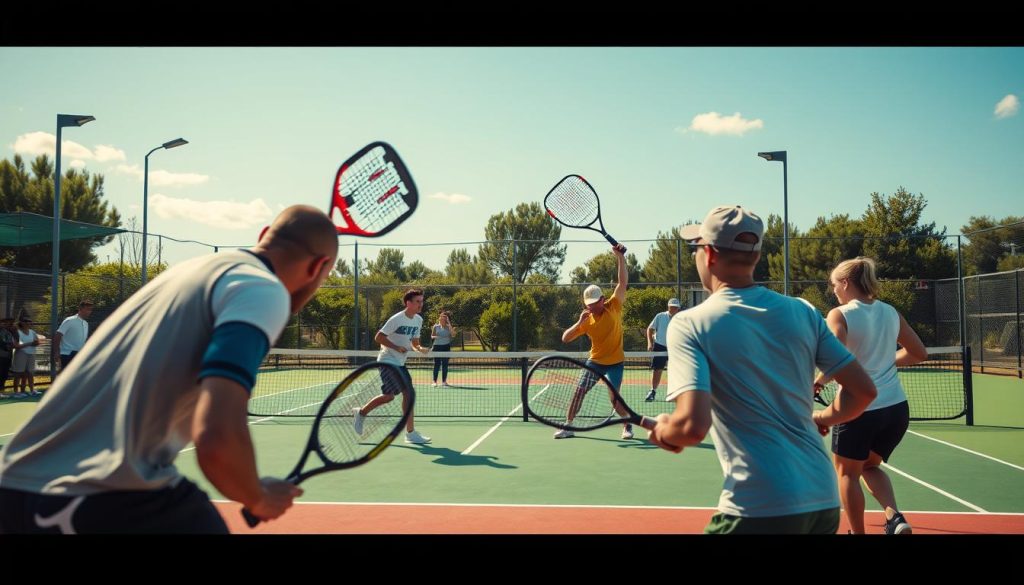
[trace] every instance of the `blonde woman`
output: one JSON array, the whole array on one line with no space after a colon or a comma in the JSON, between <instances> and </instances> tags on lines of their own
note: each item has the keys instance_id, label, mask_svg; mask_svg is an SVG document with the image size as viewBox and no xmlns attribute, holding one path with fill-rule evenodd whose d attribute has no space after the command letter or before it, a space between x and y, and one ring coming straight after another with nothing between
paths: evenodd
<instances>
[{"instance_id":1,"label":"blonde woman","mask_svg":"<svg viewBox=\"0 0 1024 585\"><path fill-rule=\"evenodd\" d=\"M885 508L885 534L911 534L911 526L898 510L892 485L880 463L888 460L909 427L909 405L897 374L897 367L913 365L927 358L927 351L919 337L904 318L891 306L877 299L879 289L875 263L871 258L858 257L841 262L831 273L830 283L840 305L829 312L826 321L832 332L856 357L876 385L878 395L858 418L835 426L832 430L832 446L834 465L838 476L840 496L853 534L865 533L864 515L865 501L860 482L862 477L871 494ZM814 384L816 393L828 379L820 375ZM827 420L817 418L820 427L828 427Z\"/></svg>"},{"instance_id":2,"label":"blonde woman","mask_svg":"<svg viewBox=\"0 0 1024 585\"><path fill-rule=\"evenodd\" d=\"M454 337L455 331L451 324L450 315L449 311L442 311L439 316L438 322L432 327L431 335L432 341L432 351L447 352L451 350L451 344ZM432 386L437 386L438 373L441 372L442 385L446 387L450 386L447 382L448 372L449 358L443 357L434 359Z\"/></svg>"},{"instance_id":3,"label":"blonde woman","mask_svg":"<svg viewBox=\"0 0 1024 585\"><path fill-rule=\"evenodd\" d=\"M18 341L14 344L15 352L12 370L14 377L15 397L35 396L41 394L34 389L34 376L36 368L36 356L37 346L46 338L31 329L33 322L29 317L23 317L19 320L17 329ZM26 393L26 384L29 389Z\"/></svg>"}]
</instances>

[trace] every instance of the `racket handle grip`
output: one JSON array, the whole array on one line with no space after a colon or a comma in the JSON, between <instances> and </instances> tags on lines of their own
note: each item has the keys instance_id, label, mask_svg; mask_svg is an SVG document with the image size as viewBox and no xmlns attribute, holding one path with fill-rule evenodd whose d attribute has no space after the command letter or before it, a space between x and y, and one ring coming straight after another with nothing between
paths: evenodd
<instances>
[{"instance_id":1,"label":"racket handle grip","mask_svg":"<svg viewBox=\"0 0 1024 585\"><path fill-rule=\"evenodd\" d=\"M648 430L652 430L656 427L657 423L656 419L645 416L643 416L640 422L640 426Z\"/></svg>"},{"instance_id":2,"label":"racket handle grip","mask_svg":"<svg viewBox=\"0 0 1024 585\"><path fill-rule=\"evenodd\" d=\"M612 244L612 246L616 247L620 245L612 236L608 234L604 234L604 236L608 242ZM622 246L622 253L625 254L627 250L626 246Z\"/></svg>"},{"instance_id":3,"label":"racket handle grip","mask_svg":"<svg viewBox=\"0 0 1024 585\"><path fill-rule=\"evenodd\" d=\"M251 513L247 508L243 508L241 512L247 524L251 528L255 527L263 521Z\"/></svg>"}]
</instances>

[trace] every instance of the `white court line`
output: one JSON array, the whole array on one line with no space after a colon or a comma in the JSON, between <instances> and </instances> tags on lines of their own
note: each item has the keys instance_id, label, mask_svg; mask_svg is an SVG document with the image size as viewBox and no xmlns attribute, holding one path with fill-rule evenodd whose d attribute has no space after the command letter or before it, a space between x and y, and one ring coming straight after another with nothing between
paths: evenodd
<instances>
[{"instance_id":1,"label":"white court line","mask_svg":"<svg viewBox=\"0 0 1024 585\"><path fill-rule=\"evenodd\" d=\"M968 453L988 459L1008 466L1024 472L1024 467L1016 465L982 453L968 449L950 442L945 441L914 431L908 430L907 432L939 443L951 447L962 450Z\"/></svg>"},{"instance_id":2,"label":"white court line","mask_svg":"<svg viewBox=\"0 0 1024 585\"><path fill-rule=\"evenodd\" d=\"M489 436L499 428L502 424L508 420L521 409L521 405L517 405L510 413L504 417L471 445L460 454L463 455L468 455Z\"/></svg>"},{"instance_id":3,"label":"white court line","mask_svg":"<svg viewBox=\"0 0 1024 585\"><path fill-rule=\"evenodd\" d=\"M310 406L322 404L322 401L319 401L283 411L275 415L248 421L247 425L251 425L266 421L271 420L276 416L280 416L292 411L306 408ZM179 454L187 452L195 449L194 444L193 446L182 449Z\"/></svg>"},{"instance_id":4,"label":"white court line","mask_svg":"<svg viewBox=\"0 0 1024 585\"><path fill-rule=\"evenodd\" d=\"M522 408L522 404L515 407L511 412L502 419L469 447L460 454L462 455L468 455L489 436L514 415ZM543 387L535 396L539 396L549 388L550 384Z\"/></svg>"},{"instance_id":5,"label":"white court line","mask_svg":"<svg viewBox=\"0 0 1024 585\"><path fill-rule=\"evenodd\" d=\"M978 512L988 514L988 511L939 488L911 475L888 464L882 463L883 467L903 476L942 495Z\"/></svg>"}]
</instances>

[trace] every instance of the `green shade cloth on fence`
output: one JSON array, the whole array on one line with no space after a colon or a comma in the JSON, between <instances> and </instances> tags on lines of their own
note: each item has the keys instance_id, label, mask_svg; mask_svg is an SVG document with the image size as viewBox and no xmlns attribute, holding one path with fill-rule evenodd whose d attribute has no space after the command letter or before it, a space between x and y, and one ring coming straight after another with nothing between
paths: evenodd
<instances>
[{"instance_id":1,"label":"green shade cloth on fence","mask_svg":"<svg viewBox=\"0 0 1024 585\"><path fill-rule=\"evenodd\" d=\"M24 212L0 214L0 246L18 247L52 242L52 217ZM61 241L102 236L110 236L127 230L68 220L61 220Z\"/></svg>"}]
</instances>

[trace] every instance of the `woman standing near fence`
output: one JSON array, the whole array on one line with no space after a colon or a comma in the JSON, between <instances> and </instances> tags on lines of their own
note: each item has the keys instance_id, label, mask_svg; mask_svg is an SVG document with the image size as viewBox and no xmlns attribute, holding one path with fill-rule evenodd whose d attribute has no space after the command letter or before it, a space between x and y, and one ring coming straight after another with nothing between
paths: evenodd
<instances>
[{"instance_id":1,"label":"woman standing near fence","mask_svg":"<svg viewBox=\"0 0 1024 585\"><path fill-rule=\"evenodd\" d=\"M875 399L858 418L835 426L832 430L832 450L842 504L854 534L865 533L864 515L865 503L860 481L862 476L870 492L885 510L885 534L911 534L911 526L898 510L892 485L880 463L888 460L909 427L909 405L897 374L897 367L915 364L927 358L927 350L918 336L904 318L891 306L877 299L878 287L875 264L871 258L858 257L840 263L830 274L831 285L840 305L829 312L826 321L831 331L855 356L877 387L878 393ZM827 379L820 374L814 384L817 393Z\"/></svg>"},{"instance_id":2,"label":"woman standing near fence","mask_svg":"<svg viewBox=\"0 0 1024 585\"><path fill-rule=\"evenodd\" d=\"M431 334L432 342L432 351L437 351L446 352L451 351L451 345L455 332L451 324L450 315L447 311L442 311L439 316L438 321L432 328ZM432 386L437 386L438 373L441 372L442 385L448 387L447 379L448 375L449 358L443 357L434 359Z\"/></svg>"},{"instance_id":3,"label":"woman standing near fence","mask_svg":"<svg viewBox=\"0 0 1024 585\"><path fill-rule=\"evenodd\" d=\"M34 384L34 378L36 367L36 353L37 347L45 338L31 329L33 321L29 318L23 316L18 323L18 340L14 346L16 350L13 363L12 371L14 378L15 397L35 396L41 393L35 391ZM28 388L26 393L26 383Z\"/></svg>"}]
</instances>

